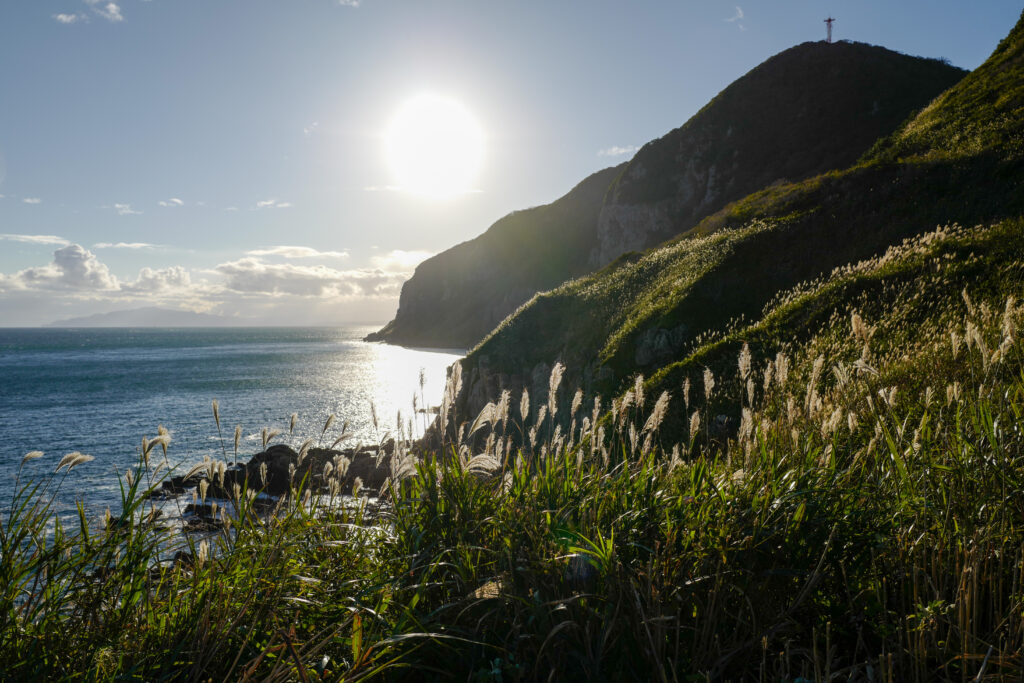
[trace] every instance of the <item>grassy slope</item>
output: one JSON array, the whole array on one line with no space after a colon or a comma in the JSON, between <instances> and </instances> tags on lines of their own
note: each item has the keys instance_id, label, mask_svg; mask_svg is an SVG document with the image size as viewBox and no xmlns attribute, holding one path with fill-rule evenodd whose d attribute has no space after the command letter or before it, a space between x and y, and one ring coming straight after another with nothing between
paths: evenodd
<instances>
[{"instance_id":1,"label":"grassy slope","mask_svg":"<svg viewBox=\"0 0 1024 683\"><path fill-rule=\"evenodd\" d=\"M692 365L734 366L739 339L750 341L757 386L752 401L736 383L722 380L707 403L698 383L689 397L700 435L680 442L684 458L669 458L671 423L651 432L667 449L631 446L634 429L646 437L649 408L624 410L596 457L581 458L592 439L508 460L504 477L488 478L463 457L422 465L392 491L395 501L382 526L316 495L308 506L297 491L272 518L254 514L244 493L223 507L229 529L190 541L174 562L175 533L150 521L146 492L160 483L144 459L125 484L123 511L115 520L77 520L56 535L45 500L64 475L26 484L0 518L0 665L9 680L548 680L830 680L877 680L880 661L888 680L965 680L1019 676L1024 624L1019 580L1024 566L1024 437L1024 347L1019 340L1024 309L1003 297L1023 295L1021 221L989 227L941 232L786 296L758 325L705 346ZM714 440L708 418L725 403L749 409L749 433L723 446ZM867 351L847 323L846 306L860 305L873 329ZM792 335L788 364L771 361L780 335ZM678 384L684 368L674 368L647 385ZM777 369L764 390L760 373L769 365ZM956 293L965 282L971 288L971 304Z\"/></svg>"},{"instance_id":2,"label":"grassy slope","mask_svg":"<svg viewBox=\"0 0 1024 683\"><path fill-rule=\"evenodd\" d=\"M851 43L805 43L774 56L729 86L683 126L644 146L630 163L592 175L564 197L548 205L516 212L499 220L482 235L425 261L403 288L397 317L370 339L406 344L471 347L537 291L544 291L592 270L587 260L595 243L601 202L630 204L672 201L675 220L667 233L651 236L651 245L682 231L728 202L782 178L797 179L848 165L922 103L962 77L964 72L939 61L905 56L880 47Z\"/></svg>"},{"instance_id":3,"label":"grassy slope","mask_svg":"<svg viewBox=\"0 0 1024 683\"><path fill-rule=\"evenodd\" d=\"M1008 100L1000 84L1024 80L1020 57L1024 47L1024 29L1019 24L987 63L907 124L904 132L920 128L919 119L942 120L954 127L957 114L945 114L945 103L999 101L1001 106L972 112L968 124L972 130L985 130L986 145L958 148L958 152L893 160L874 154L847 171L831 172L803 182L769 188L737 202L704 221L686 237L641 256L626 258L600 272L534 297L467 357L469 367L482 358L497 372L524 373L538 363L563 358L578 383L583 375L596 378L589 387L599 392L617 391L634 371L649 374L680 357L704 333L722 329L734 317L756 318L776 293L848 263L867 258L906 238L947 223L976 224L1024 214L1024 158L1016 145L1003 146L1000 141L1017 139L1021 118L1007 115L1020 107L1020 100ZM637 363L637 347L649 330L674 329L685 325L684 341L644 366ZM946 141L955 135L947 129L939 136Z\"/></svg>"}]
</instances>

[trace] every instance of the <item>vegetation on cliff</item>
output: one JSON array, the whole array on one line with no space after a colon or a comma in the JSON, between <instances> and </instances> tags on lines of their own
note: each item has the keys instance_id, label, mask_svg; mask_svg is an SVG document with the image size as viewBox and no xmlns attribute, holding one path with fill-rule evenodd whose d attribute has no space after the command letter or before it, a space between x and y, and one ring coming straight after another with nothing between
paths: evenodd
<instances>
[{"instance_id":1,"label":"vegetation on cliff","mask_svg":"<svg viewBox=\"0 0 1024 683\"><path fill-rule=\"evenodd\" d=\"M733 320L756 320L778 293L838 268L882 253L892 245L945 224L971 225L1024 215L1024 151L1019 144L1021 120L1020 90L1002 89L1003 83L1024 81L1024 28L1019 25L999 46L992 58L847 170L833 171L801 182L773 186L731 204L676 240L644 254L627 255L600 271L534 297L468 355L464 368L475 384L465 398L474 409L480 396L495 395L503 388L533 387L534 370L561 358L570 369L570 379L593 393L622 392L637 371L650 375L687 355L705 334L725 329ZM921 121L945 120L950 128L937 138L943 143L956 137L957 112L946 110L964 101L982 103L962 120L961 139L973 141L940 153L897 155L884 151L925 125ZM983 107L987 101L998 101L999 107Z\"/></svg>"},{"instance_id":2,"label":"vegetation on cliff","mask_svg":"<svg viewBox=\"0 0 1024 683\"><path fill-rule=\"evenodd\" d=\"M148 492L160 489L163 435L143 443L139 467L123 475L123 511L116 518L57 520L46 503L69 469L89 465L77 455L59 465L55 477L22 485L0 522L0 666L8 679L277 680L537 680L677 680L693 675L714 679L920 680L1001 677L1019 672L1024 633L1022 597L1024 458L1024 349L1021 345L1021 222L976 229L944 229L783 296L762 324L709 341L694 362L633 386L622 398L598 407L559 399L571 395L556 365L548 397L505 397L469 426L468 416L446 415L466 436L446 445L445 456L416 460L398 450L380 508L357 489L354 504L338 505L344 461L323 463L324 494L296 477L271 516L256 506L261 500L244 481L213 515L224 523L216 532L183 538L154 518ZM717 416L725 405L739 408L740 423L724 428ZM507 436L528 433L524 448L507 451ZM487 442L481 451L467 448L472 428ZM684 426L671 424L673 406L688 416ZM776 352L779 339L798 340ZM207 463L213 481L222 468ZM571 429L554 425L564 414Z\"/></svg>"},{"instance_id":3,"label":"vegetation on cliff","mask_svg":"<svg viewBox=\"0 0 1024 683\"><path fill-rule=\"evenodd\" d=\"M603 265L624 252L651 247L686 230L725 205L772 183L797 180L851 164L880 137L890 133L905 119L964 76L965 72L937 60L905 56L879 47L853 43L805 43L778 54L733 83L681 127L644 146L631 162L592 175L552 204L516 212L497 222L482 235L425 261L404 286L396 319L367 339L409 345L470 348L536 292L548 290Z\"/></svg>"},{"instance_id":4,"label":"vegetation on cliff","mask_svg":"<svg viewBox=\"0 0 1024 683\"><path fill-rule=\"evenodd\" d=\"M715 680L980 680L1019 677L1024 649L1024 305L1024 217L1020 139L1024 17L990 61L848 169L765 190L723 209L686 237L535 298L453 370L438 419L439 448L415 456L397 439L377 506L353 480L353 504L338 504L350 462L322 454L312 473L293 452L278 464L293 475L271 515L257 508L263 457L211 511L223 524L200 538L160 525L148 494L162 487L166 433L142 442L138 468L122 475L123 509L117 517L58 519L50 506L53 494L89 457L70 453L48 478L24 482L0 517L0 668L8 679L279 680ZM573 385L586 378L611 390L595 400ZM226 461L205 463L211 481L228 470ZM308 444L333 439L330 422ZM467 414L471 396L493 399ZM555 361L582 359L584 371Z\"/></svg>"}]
</instances>

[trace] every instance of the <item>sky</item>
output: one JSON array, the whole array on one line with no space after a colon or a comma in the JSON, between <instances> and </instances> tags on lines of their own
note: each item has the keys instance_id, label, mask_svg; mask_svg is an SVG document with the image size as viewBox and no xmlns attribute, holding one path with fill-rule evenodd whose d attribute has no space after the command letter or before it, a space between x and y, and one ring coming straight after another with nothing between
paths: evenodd
<instances>
[{"instance_id":1,"label":"sky","mask_svg":"<svg viewBox=\"0 0 1024 683\"><path fill-rule=\"evenodd\" d=\"M796 0L721 2L714 0L451 0L5 0L0 3L0 326L32 326L76 316L151 306L207 312L254 324L329 325L390 320L402 285L420 260L479 234L508 212L553 201L593 171L625 161L641 145L681 125L732 81L788 46L825 38L824 17L836 17L834 38L871 43L973 69L983 62L1020 17L1020 1ZM393 133L400 113L426 96L449 104L454 139L413 130L411 138ZM402 162L440 178L465 157L460 184L441 196L415 191ZM396 162L390 150L398 143L414 161Z\"/></svg>"}]
</instances>

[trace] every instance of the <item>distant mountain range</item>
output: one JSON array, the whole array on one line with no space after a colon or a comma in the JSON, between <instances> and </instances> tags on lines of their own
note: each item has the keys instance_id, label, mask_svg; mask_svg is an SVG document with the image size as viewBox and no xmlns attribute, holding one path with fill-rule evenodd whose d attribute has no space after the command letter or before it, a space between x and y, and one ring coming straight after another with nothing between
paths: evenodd
<instances>
[{"instance_id":1,"label":"distant mountain range","mask_svg":"<svg viewBox=\"0 0 1024 683\"><path fill-rule=\"evenodd\" d=\"M46 327L222 327L252 324L240 319L202 313L153 307L139 308L65 319L48 324Z\"/></svg>"},{"instance_id":2,"label":"distant mountain range","mask_svg":"<svg viewBox=\"0 0 1024 683\"><path fill-rule=\"evenodd\" d=\"M915 112L967 74L940 60L912 57L869 44L816 42L796 46L774 56L730 85L682 126L643 146L630 162L593 174L553 203L512 213L496 222L485 233L423 262L403 288L396 318L368 339L408 345L471 348L533 295L607 265L625 253L647 249L690 230L707 217L751 193L773 185L784 185L852 164L880 138L893 132Z\"/></svg>"}]
</instances>

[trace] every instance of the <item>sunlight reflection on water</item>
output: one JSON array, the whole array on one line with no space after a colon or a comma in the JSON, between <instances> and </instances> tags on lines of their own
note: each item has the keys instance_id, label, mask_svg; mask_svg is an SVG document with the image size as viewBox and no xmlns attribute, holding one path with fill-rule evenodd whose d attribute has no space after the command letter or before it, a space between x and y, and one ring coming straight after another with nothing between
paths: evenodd
<instances>
[{"instance_id":1,"label":"sunlight reflection on water","mask_svg":"<svg viewBox=\"0 0 1024 683\"><path fill-rule=\"evenodd\" d=\"M262 427L283 432L274 442L297 444L307 437L318 437L329 414L337 418L324 443L331 443L347 420L358 442L376 442L395 432L397 411L409 420L414 392L421 406L439 404L448 366L460 357L460 353L410 349L360 341L373 327L212 330L0 330L0 503L9 498L18 464L26 451L45 450L46 458L30 462L29 473L42 474L52 470L61 455L75 449L95 456L97 460L74 471L62 490L62 507L82 497L91 509L116 508L119 498L114 470L123 471L134 464L142 435L155 436L158 423L167 427L174 438L168 454L171 464L198 462L206 455L232 460L234 425L243 426L240 460L261 450L260 432ZM212 416L211 400L219 400L223 445ZM294 434L288 435L289 415L299 413ZM373 427L371 403L377 408L378 428ZM422 432L423 415L415 421L417 434ZM420 371L425 379L421 394Z\"/></svg>"}]
</instances>

